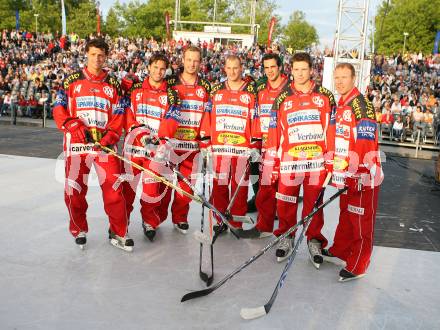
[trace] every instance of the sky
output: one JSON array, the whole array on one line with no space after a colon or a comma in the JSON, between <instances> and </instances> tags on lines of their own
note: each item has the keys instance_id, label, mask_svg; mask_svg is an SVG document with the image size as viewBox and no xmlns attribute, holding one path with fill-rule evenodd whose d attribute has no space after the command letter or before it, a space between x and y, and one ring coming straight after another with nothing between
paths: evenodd
<instances>
[{"instance_id":1,"label":"sky","mask_svg":"<svg viewBox=\"0 0 440 330\"><path fill-rule=\"evenodd\" d=\"M289 17L293 11L300 10L304 12L306 16L306 20L313 25L314 25L317 30L320 40L321 46L332 46L337 20L338 0L277 0L279 7L276 13L282 17L282 24L287 24ZM110 7L111 7L116 0L101 0L101 8L105 16ZM370 18L375 15L378 6L383 0L370 0ZM120 0L121 3L126 3L130 0Z\"/></svg>"}]
</instances>

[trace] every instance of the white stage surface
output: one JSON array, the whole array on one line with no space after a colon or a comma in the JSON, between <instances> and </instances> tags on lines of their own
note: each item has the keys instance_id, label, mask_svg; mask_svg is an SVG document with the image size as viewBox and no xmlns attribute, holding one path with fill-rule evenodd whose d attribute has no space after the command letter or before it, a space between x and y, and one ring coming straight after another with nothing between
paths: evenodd
<instances>
[{"instance_id":1,"label":"white stage surface","mask_svg":"<svg viewBox=\"0 0 440 330\"><path fill-rule=\"evenodd\" d=\"M212 294L180 304L181 296L192 290L205 288L198 275L199 245L191 235L200 225L200 206L193 203L190 212L190 232L185 237L174 230L169 219L160 227L154 243L147 242L142 233L138 200L130 227L130 233L136 243L133 253L127 253L110 245L107 238L108 223L103 208L100 189L94 177L88 194L89 208L88 212L89 230L87 247L83 252L76 246L68 230L67 212L63 199L63 162L50 159L0 155L0 221L1 261L0 276L0 329L350 329L440 329L440 253L379 247L375 247L372 263L365 278L347 283L338 283L338 266L324 263L318 271L310 264L304 243L270 313L262 318L249 321L243 320L239 314L241 308L261 306L268 300L284 266L276 263L273 249ZM230 233L219 238L215 245L215 281L219 280L267 244L270 238L258 240L237 240ZM325 232L331 240L337 221L338 204L337 200L325 210L326 219ZM208 252L206 248L204 269L208 270ZM326 193L327 197L335 191L330 189Z\"/></svg>"}]
</instances>

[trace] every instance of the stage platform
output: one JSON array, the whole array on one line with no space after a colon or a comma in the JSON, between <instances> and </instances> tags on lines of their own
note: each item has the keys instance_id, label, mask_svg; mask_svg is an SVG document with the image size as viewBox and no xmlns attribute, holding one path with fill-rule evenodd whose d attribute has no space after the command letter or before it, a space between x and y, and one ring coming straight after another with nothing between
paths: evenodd
<instances>
[{"instance_id":1,"label":"stage platform","mask_svg":"<svg viewBox=\"0 0 440 330\"><path fill-rule=\"evenodd\" d=\"M63 201L63 160L28 157L1 154L0 159L0 227L0 264L0 289L2 302L0 306L0 329L9 329L284 329L440 329L440 288L438 281L440 270L440 255L436 242L422 249L431 251L375 246L371 265L365 278L347 283L338 283L339 267L325 263L320 270L315 270L310 263L303 244L271 311L267 316L251 321L242 320L239 314L241 307L262 306L268 299L285 264L277 264L272 250L209 296L180 304L181 296L191 290L204 288L198 276L199 245L191 236L200 224L200 206L192 204L190 212L190 232L185 237L174 230L169 219L159 229L156 241L152 243L143 238L137 201L129 231L135 242L134 253L127 253L110 245L106 234L108 225L95 175L90 178L88 219L90 228L87 247L83 252L76 246L67 229L67 211ZM267 244L270 238L258 240L236 240L230 233L220 238L215 245L215 280L219 280ZM411 221L422 221L414 216L402 226L390 215L389 210L379 210L378 226L387 221L395 223L398 241L395 245L409 246L401 238L425 235L429 231L422 225L416 228L411 227ZM331 240L337 221L338 205L337 200L325 210L325 233ZM424 208L419 211L431 221L432 235L438 235L436 219L428 218ZM379 244L388 245L387 237L393 233L393 229L387 226L387 236L379 236ZM406 193L400 187L396 194ZM326 197L335 192L328 189Z\"/></svg>"}]
</instances>

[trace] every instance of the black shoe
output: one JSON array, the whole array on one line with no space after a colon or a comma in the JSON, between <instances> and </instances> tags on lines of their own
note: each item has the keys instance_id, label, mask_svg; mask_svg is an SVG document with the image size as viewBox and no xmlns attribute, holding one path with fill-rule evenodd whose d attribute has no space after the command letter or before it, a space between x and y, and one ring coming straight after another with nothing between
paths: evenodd
<instances>
[{"instance_id":1,"label":"black shoe","mask_svg":"<svg viewBox=\"0 0 440 330\"><path fill-rule=\"evenodd\" d=\"M365 274L361 274L357 275L352 273L348 271L345 268L341 270L339 274L340 278L339 277L339 282L345 282L361 278L365 276Z\"/></svg>"},{"instance_id":2,"label":"black shoe","mask_svg":"<svg viewBox=\"0 0 440 330\"><path fill-rule=\"evenodd\" d=\"M228 231L228 226L226 224L222 223L220 224L216 224L213 226L213 230L215 234L219 235Z\"/></svg>"},{"instance_id":3,"label":"black shoe","mask_svg":"<svg viewBox=\"0 0 440 330\"><path fill-rule=\"evenodd\" d=\"M174 226L180 233L185 234L186 234L189 228L189 224L186 222L179 222L181 223L174 224Z\"/></svg>"},{"instance_id":4,"label":"black shoe","mask_svg":"<svg viewBox=\"0 0 440 330\"><path fill-rule=\"evenodd\" d=\"M142 223L143 230L144 232L144 234L152 243L156 234L156 231L150 224L146 223Z\"/></svg>"},{"instance_id":5,"label":"black shoe","mask_svg":"<svg viewBox=\"0 0 440 330\"><path fill-rule=\"evenodd\" d=\"M256 198L255 196L251 198L247 203L247 212L250 213L257 212L256 204L255 202Z\"/></svg>"}]
</instances>

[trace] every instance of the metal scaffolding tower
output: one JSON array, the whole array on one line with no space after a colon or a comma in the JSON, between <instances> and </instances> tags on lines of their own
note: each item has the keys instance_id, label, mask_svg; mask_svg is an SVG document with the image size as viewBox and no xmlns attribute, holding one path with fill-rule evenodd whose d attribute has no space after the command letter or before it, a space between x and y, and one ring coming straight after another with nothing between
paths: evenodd
<instances>
[{"instance_id":1,"label":"metal scaffolding tower","mask_svg":"<svg viewBox=\"0 0 440 330\"><path fill-rule=\"evenodd\" d=\"M369 0L339 0L339 5L338 12L334 54L333 69L339 62L349 62L353 64L355 68L357 77L356 84L359 88L369 75L365 67L365 54L367 38L367 33L369 9Z\"/></svg>"}]
</instances>

